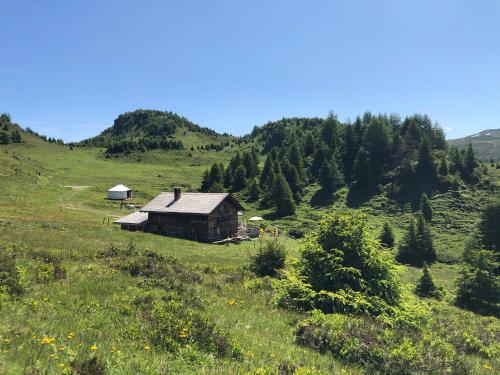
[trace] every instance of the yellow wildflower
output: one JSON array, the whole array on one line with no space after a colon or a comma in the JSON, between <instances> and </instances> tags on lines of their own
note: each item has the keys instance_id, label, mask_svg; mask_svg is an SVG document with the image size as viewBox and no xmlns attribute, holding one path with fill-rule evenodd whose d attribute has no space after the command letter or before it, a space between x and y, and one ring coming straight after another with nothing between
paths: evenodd
<instances>
[{"instance_id":1,"label":"yellow wildflower","mask_svg":"<svg viewBox=\"0 0 500 375\"><path fill-rule=\"evenodd\" d=\"M97 350L97 346L94 342L94 344L90 346L90 350L94 350L93 351Z\"/></svg>"},{"instance_id":2,"label":"yellow wildflower","mask_svg":"<svg viewBox=\"0 0 500 375\"><path fill-rule=\"evenodd\" d=\"M149 345L144 345L144 349L149 351L151 349Z\"/></svg>"},{"instance_id":3,"label":"yellow wildflower","mask_svg":"<svg viewBox=\"0 0 500 375\"><path fill-rule=\"evenodd\" d=\"M67 337L69 340L73 339L75 335L75 334L74 332L70 332Z\"/></svg>"},{"instance_id":4,"label":"yellow wildflower","mask_svg":"<svg viewBox=\"0 0 500 375\"><path fill-rule=\"evenodd\" d=\"M488 370L491 370L493 368L488 364L484 364L483 367Z\"/></svg>"},{"instance_id":5,"label":"yellow wildflower","mask_svg":"<svg viewBox=\"0 0 500 375\"><path fill-rule=\"evenodd\" d=\"M234 305L238 302L233 298L230 298L232 299L229 299L228 304L230 305Z\"/></svg>"},{"instance_id":6,"label":"yellow wildflower","mask_svg":"<svg viewBox=\"0 0 500 375\"><path fill-rule=\"evenodd\" d=\"M52 338L50 338L46 336L41 340L41 344L51 344L57 339L50 337Z\"/></svg>"},{"instance_id":7,"label":"yellow wildflower","mask_svg":"<svg viewBox=\"0 0 500 375\"><path fill-rule=\"evenodd\" d=\"M60 363L59 366L60 368L64 368L65 366L65 364L64 363Z\"/></svg>"}]
</instances>

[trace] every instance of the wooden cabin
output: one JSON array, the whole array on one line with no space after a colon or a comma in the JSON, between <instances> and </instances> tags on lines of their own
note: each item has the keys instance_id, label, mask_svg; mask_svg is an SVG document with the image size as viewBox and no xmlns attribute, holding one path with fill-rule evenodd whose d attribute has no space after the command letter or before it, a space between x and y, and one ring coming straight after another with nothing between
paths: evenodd
<instances>
[{"instance_id":1,"label":"wooden cabin","mask_svg":"<svg viewBox=\"0 0 500 375\"><path fill-rule=\"evenodd\" d=\"M173 192L162 192L142 208L141 212L148 214L148 220L144 230L151 232L171 236L191 239L199 241L212 242L237 235L238 225L238 211L244 210L237 200L227 193L201 193L181 192L181 188L175 188Z\"/></svg>"}]
</instances>

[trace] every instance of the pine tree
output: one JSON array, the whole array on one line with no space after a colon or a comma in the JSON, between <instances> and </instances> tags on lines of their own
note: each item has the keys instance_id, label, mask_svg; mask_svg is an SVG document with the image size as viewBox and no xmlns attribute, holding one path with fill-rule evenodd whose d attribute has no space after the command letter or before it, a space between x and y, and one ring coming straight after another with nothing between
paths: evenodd
<instances>
[{"instance_id":1,"label":"pine tree","mask_svg":"<svg viewBox=\"0 0 500 375\"><path fill-rule=\"evenodd\" d=\"M335 157L331 161L325 160L322 165L320 171L319 181L324 191L330 193L334 192L338 187L342 185L343 181L342 176L338 169Z\"/></svg>"},{"instance_id":2,"label":"pine tree","mask_svg":"<svg viewBox=\"0 0 500 375\"><path fill-rule=\"evenodd\" d=\"M427 221L428 223L432 222L432 218L433 214L431 205L428 197L426 193L422 193L420 200L420 210L422 214Z\"/></svg>"},{"instance_id":3,"label":"pine tree","mask_svg":"<svg viewBox=\"0 0 500 375\"><path fill-rule=\"evenodd\" d=\"M338 121L336 117L333 113L330 113L325 121L321 130L321 138L323 142L327 145L331 153L336 148L336 144Z\"/></svg>"},{"instance_id":4,"label":"pine tree","mask_svg":"<svg viewBox=\"0 0 500 375\"><path fill-rule=\"evenodd\" d=\"M224 172L223 181L224 186L227 188L231 187L232 181L233 180L232 173L230 166L228 165L225 170Z\"/></svg>"},{"instance_id":5,"label":"pine tree","mask_svg":"<svg viewBox=\"0 0 500 375\"><path fill-rule=\"evenodd\" d=\"M305 156L310 156L314 154L315 150L315 140L313 136L311 131L308 131L304 139L304 152Z\"/></svg>"},{"instance_id":6,"label":"pine tree","mask_svg":"<svg viewBox=\"0 0 500 375\"><path fill-rule=\"evenodd\" d=\"M468 176L472 176L473 173L475 168L479 165L474 152L471 142L469 142L469 144L466 150L464 157L464 169L467 175Z\"/></svg>"},{"instance_id":7,"label":"pine tree","mask_svg":"<svg viewBox=\"0 0 500 375\"><path fill-rule=\"evenodd\" d=\"M368 153L364 148L360 148L355 162L353 179L358 186L364 187L368 189L372 189L375 186L376 182L371 165Z\"/></svg>"},{"instance_id":8,"label":"pine tree","mask_svg":"<svg viewBox=\"0 0 500 375\"><path fill-rule=\"evenodd\" d=\"M288 153L288 159L291 164L295 167L301 182L306 180L306 175L304 165L304 153L302 149L295 140L290 146Z\"/></svg>"},{"instance_id":9,"label":"pine tree","mask_svg":"<svg viewBox=\"0 0 500 375\"><path fill-rule=\"evenodd\" d=\"M352 176L354 168L355 160L359 147L359 145L356 138L354 126L350 125L347 125L345 135L344 150L343 159L345 180L348 182L352 181Z\"/></svg>"},{"instance_id":10,"label":"pine tree","mask_svg":"<svg viewBox=\"0 0 500 375\"><path fill-rule=\"evenodd\" d=\"M436 181L437 173L436 167L432 153L429 140L426 138L424 138L420 146L419 151L419 156L417 164L415 169L418 178L423 182L431 183L432 184Z\"/></svg>"},{"instance_id":11,"label":"pine tree","mask_svg":"<svg viewBox=\"0 0 500 375\"><path fill-rule=\"evenodd\" d=\"M434 282L426 263L424 263L422 274L420 278L416 287L415 292L418 296L426 298L433 298L440 299L443 293L442 288L438 287Z\"/></svg>"},{"instance_id":12,"label":"pine tree","mask_svg":"<svg viewBox=\"0 0 500 375\"><path fill-rule=\"evenodd\" d=\"M0 131L0 143L2 144L6 144L10 143L10 138L9 134L5 131Z\"/></svg>"},{"instance_id":13,"label":"pine tree","mask_svg":"<svg viewBox=\"0 0 500 375\"><path fill-rule=\"evenodd\" d=\"M296 208L291 190L284 176L280 173L274 180L273 193L273 201L275 202L276 214L281 217L286 216L294 215Z\"/></svg>"},{"instance_id":14,"label":"pine tree","mask_svg":"<svg viewBox=\"0 0 500 375\"><path fill-rule=\"evenodd\" d=\"M240 191L246 187L246 172L245 168L241 163L236 169L236 170L233 176L232 185L232 190L236 192Z\"/></svg>"},{"instance_id":15,"label":"pine tree","mask_svg":"<svg viewBox=\"0 0 500 375\"><path fill-rule=\"evenodd\" d=\"M292 164L285 160L282 167L284 175L289 185L294 197L295 201L299 201L302 195L303 185L296 167Z\"/></svg>"},{"instance_id":16,"label":"pine tree","mask_svg":"<svg viewBox=\"0 0 500 375\"><path fill-rule=\"evenodd\" d=\"M418 266L422 266L425 262L430 264L436 261L436 253L434 247L430 230L422 214L419 214L417 220L417 226L412 222L403 240L399 246L396 258L397 262Z\"/></svg>"},{"instance_id":17,"label":"pine tree","mask_svg":"<svg viewBox=\"0 0 500 375\"><path fill-rule=\"evenodd\" d=\"M482 244L485 249L493 250L500 254L500 202L494 202L487 205L485 209L482 212L480 221L479 226L479 236Z\"/></svg>"},{"instance_id":18,"label":"pine tree","mask_svg":"<svg viewBox=\"0 0 500 375\"><path fill-rule=\"evenodd\" d=\"M210 188L209 174L209 170L207 169L206 169L203 175L202 179L201 188L200 187L201 192L208 192L208 191Z\"/></svg>"},{"instance_id":19,"label":"pine tree","mask_svg":"<svg viewBox=\"0 0 500 375\"><path fill-rule=\"evenodd\" d=\"M445 157L442 157L440 162L439 171L438 171L441 176L447 176L448 174L448 169Z\"/></svg>"},{"instance_id":20,"label":"pine tree","mask_svg":"<svg viewBox=\"0 0 500 375\"><path fill-rule=\"evenodd\" d=\"M379 240L382 245L387 248L393 248L395 243L395 241L393 231L390 225L386 222L383 227L382 231L379 237Z\"/></svg>"},{"instance_id":21,"label":"pine tree","mask_svg":"<svg viewBox=\"0 0 500 375\"><path fill-rule=\"evenodd\" d=\"M251 202L257 201L260 198L261 192L258 181L255 177L251 182L248 191L248 201Z\"/></svg>"},{"instance_id":22,"label":"pine tree","mask_svg":"<svg viewBox=\"0 0 500 375\"><path fill-rule=\"evenodd\" d=\"M331 154L329 150L327 145L323 142L320 142L317 146L313 158L310 170L313 177L318 178L319 176L320 170L322 165L324 161L330 158Z\"/></svg>"},{"instance_id":23,"label":"pine tree","mask_svg":"<svg viewBox=\"0 0 500 375\"><path fill-rule=\"evenodd\" d=\"M449 171L454 174L463 172L463 162L462 157L460 153L456 147L451 147L450 152L450 162L451 162Z\"/></svg>"},{"instance_id":24,"label":"pine tree","mask_svg":"<svg viewBox=\"0 0 500 375\"><path fill-rule=\"evenodd\" d=\"M11 139L13 143L20 143L22 140L22 138L20 133L17 129L13 131L11 135Z\"/></svg>"},{"instance_id":25,"label":"pine tree","mask_svg":"<svg viewBox=\"0 0 500 375\"><path fill-rule=\"evenodd\" d=\"M268 185L268 181L271 173L274 169L274 165L273 160L270 154L268 154L264 164L264 166L261 173L259 182L260 184L261 189L265 190Z\"/></svg>"}]
</instances>

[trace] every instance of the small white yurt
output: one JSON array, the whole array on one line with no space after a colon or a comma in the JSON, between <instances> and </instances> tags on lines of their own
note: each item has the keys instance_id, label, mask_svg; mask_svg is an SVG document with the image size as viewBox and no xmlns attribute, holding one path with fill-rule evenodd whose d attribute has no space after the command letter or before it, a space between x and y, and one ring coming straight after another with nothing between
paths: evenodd
<instances>
[{"instance_id":1,"label":"small white yurt","mask_svg":"<svg viewBox=\"0 0 500 375\"><path fill-rule=\"evenodd\" d=\"M107 198L113 200L122 200L133 197L133 191L124 185L123 184L119 184L107 190Z\"/></svg>"}]
</instances>

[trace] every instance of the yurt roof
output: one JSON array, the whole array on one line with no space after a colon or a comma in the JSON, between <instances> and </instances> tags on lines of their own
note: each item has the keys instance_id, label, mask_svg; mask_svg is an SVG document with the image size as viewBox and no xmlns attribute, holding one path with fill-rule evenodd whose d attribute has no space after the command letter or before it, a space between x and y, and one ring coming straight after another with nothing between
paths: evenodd
<instances>
[{"instance_id":1,"label":"yurt roof","mask_svg":"<svg viewBox=\"0 0 500 375\"><path fill-rule=\"evenodd\" d=\"M109 192L125 192L131 190L129 188L122 184L119 184L107 190Z\"/></svg>"}]
</instances>

